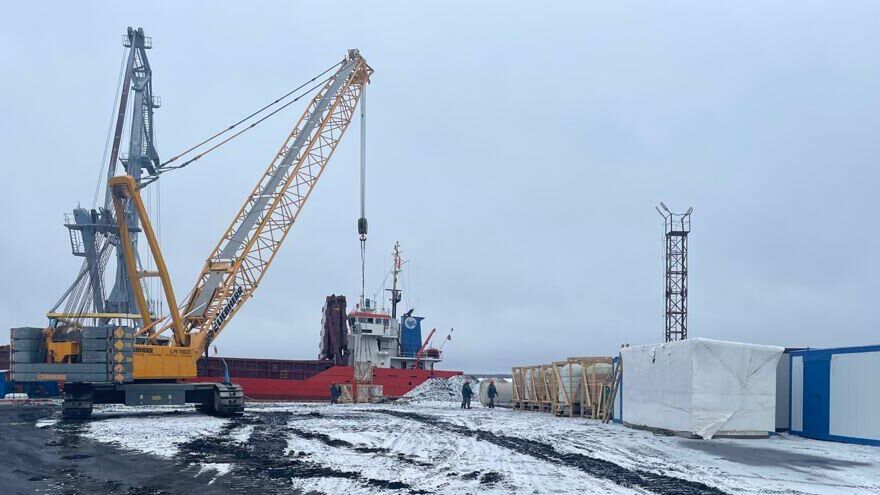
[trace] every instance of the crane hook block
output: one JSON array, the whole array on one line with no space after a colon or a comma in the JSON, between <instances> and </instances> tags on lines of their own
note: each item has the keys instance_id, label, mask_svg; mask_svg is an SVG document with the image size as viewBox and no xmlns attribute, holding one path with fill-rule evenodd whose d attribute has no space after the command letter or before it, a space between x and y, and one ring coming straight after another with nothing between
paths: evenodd
<instances>
[{"instance_id":1,"label":"crane hook block","mask_svg":"<svg viewBox=\"0 0 880 495\"><path fill-rule=\"evenodd\" d=\"M364 217L358 218L358 233L360 236L361 240L366 240L368 229L367 219Z\"/></svg>"}]
</instances>

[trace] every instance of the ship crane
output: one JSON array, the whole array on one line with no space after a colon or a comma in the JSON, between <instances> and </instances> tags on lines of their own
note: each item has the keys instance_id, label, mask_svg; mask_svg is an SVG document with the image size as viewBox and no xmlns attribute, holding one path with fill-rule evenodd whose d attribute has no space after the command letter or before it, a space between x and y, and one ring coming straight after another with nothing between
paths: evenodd
<instances>
[{"instance_id":1,"label":"ship crane","mask_svg":"<svg viewBox=\"0 0 880 495\"><path fill-rule=\"evenodd\" d=\"M12 374L16 381L56 380L65 382L64 417L87 417L96 403L123 403L127 405L197 403L202 411L223 415L239 413L243 408L243 394L240 386L227 383L195 383L197 361L252 296L300 214L351 121L372 71L358 51L350 49L334 73L321 83L304 112L206 260L194 286L182 305L178 305L157 239L139 190L165 170L156 158L143 166L150 175L145 182L131 173L111 177L108 182L108 206L111 201L115 226L102 224L102 232L113 234L123 259L117 272L125 278L119 284L131 288L131 314L97 317L95 326L72 325L59 333L55 327L12 329L12 347L23 351L13 353ZM154 316L144 292L145 279L158 279L169 313L164 319ZM156 266L154 272L141 269L138 262L136 235L143 234ZM110 321L131 320L132 325L110 325ZM200 201L213 201L211 195L200 195ZM143 31L135 39L143 48ZM161 336L170 331L170 338Z\"/></svg>"},{"instance_id":2,"label":"ship crane","mask_svg":"<svg viewBox=\"0 0 880 495\"><path fill-rule=\"evenodd\" d=\"M422 357L428 348L433 337L436 332L436 328L433 328L429 333L427 337L422 345L419 349L416 354L416 359L413 365L413 369L420 369Z\"/></svg>"}]
</instances>

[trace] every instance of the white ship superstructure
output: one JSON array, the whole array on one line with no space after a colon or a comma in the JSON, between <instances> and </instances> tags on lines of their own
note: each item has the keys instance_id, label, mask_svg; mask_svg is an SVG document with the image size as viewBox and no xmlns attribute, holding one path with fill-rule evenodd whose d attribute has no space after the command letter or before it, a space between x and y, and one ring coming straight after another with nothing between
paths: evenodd
<instances>
[{"instance_id":1,"label":"white ship superstructure","mask_svg":"<svg viewBox=\"0 0 880 495\"><path fill-rule=\"evenodd\" d=\"M385 312L375 308L375 302L365 298L364 304L348 315L348 345L351 350L350 365L354 366L367 363L373 367L403 369L411 369L415 367L426 369L433 369L435 363L441 361L440 352L436 349L421 349L421 355L410 347L409 352L404 351L402 341L401 322ZM421 333L418 323L421 319L407 314L401 318L410 331L417 332L419 340Z\"/></svg>"}]
</instances>

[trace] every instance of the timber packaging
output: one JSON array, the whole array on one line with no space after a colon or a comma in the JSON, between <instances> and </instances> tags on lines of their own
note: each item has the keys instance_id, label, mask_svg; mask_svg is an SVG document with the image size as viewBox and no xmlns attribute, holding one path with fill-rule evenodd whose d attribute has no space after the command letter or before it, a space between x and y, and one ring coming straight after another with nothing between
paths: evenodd
<instances>
[{"instance_id":1,"label":"timber packaging","mask_svg":"<svg viewBox=\"0 0 880 495\"><path fill-rule=\"evenodd\" d=\"M546 412L559 416L578 417L594 419L603 419L612 408L611 392L613 387L611 381L612 359L608 357L571 357L564 360L542 365L512 367L513 386L512 395L512 402L514 410Z\"/></svg>"}]
</instances>

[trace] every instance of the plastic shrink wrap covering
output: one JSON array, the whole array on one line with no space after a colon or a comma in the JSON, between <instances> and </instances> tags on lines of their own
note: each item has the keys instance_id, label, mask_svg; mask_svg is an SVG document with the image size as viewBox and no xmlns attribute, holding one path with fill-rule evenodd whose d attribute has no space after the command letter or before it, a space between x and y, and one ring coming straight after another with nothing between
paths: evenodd
<instances>
[{"instance_id":1,"label":"plastic shrink wrap covering","mask_svg":"<svg viewBox=\"0 0 880 495\"><path fill-rule=\"evenodd\" d=\"M523 392L522 399L527 400L535 400L535 395L532 384L532 377L530 372L526 371L523 374Z\"/></svg>"},{"instance_id":2,"label":"plastic shrink wrap covering","mask_svg":"<svg viewBox=\"0 0 880 495\"><path fill-rule=\"evenodd\" d=\"M632 426L671 431L680 434L694 435L707 439L716 436L765 436L775 429L776 383L777 364L784 350L780 347L747 344L703 339L690 339L671 343L625 348L621 349L623 364L623 423Z\"/></svg>"},{"instance_id":3,"label":"plastic shrink wrap covering","mask_svg":"<svg viewBox=\"0 0 880 495\"><path fill-rule=\"evenodd\" d=\"M591 400L594 403L598 401L599 396L602 392L603 385L612 371L612 365L609 363L595 363L585 367L585 372L589 389Z\"/></svg>"},{"instance_id":4,"label":"plastic shrink wrap covering","mask_svg":"<svg viewBox=\"0 0 880 495\"><path fill-rule=\"evenodd\" d=\"M560 401L566 398L570 401L575 401L579 400L581 396L582 372L582 366L577 363L569 363L558 368L559 377L557 394Z\"/></svg>"}]
</instances>

